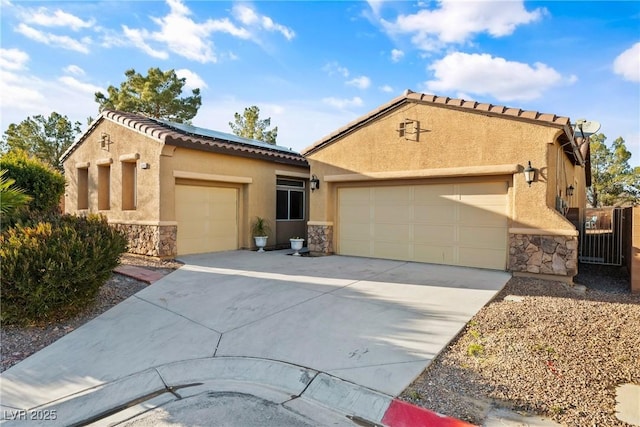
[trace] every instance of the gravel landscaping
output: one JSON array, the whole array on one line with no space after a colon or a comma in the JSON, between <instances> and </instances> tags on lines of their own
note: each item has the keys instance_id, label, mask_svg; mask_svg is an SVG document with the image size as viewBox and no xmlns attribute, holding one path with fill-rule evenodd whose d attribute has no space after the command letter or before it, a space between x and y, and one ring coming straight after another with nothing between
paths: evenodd
<instances>
[{"instance_id":1,"label":"gravel landscaping","mask_svg":"<svg viewBox=\"0 0 640 427\"><path fill-rule=\"evenodd\" d=\"M509 408L521 413L542 415L568 426L626 426L614 416L616 385L627 383L640 384L640 295L629 294L628 278L622 269L581 265L576 286L530 278L512 278L501 292L475 316L450 344L400 397L417 405L476 424L481 424L491 407ZM115 273L101 290L96 304L85 312L63 323L25 327L2 326L0 346L1 356L1 372L46 346L147 286L142 282ZM167 274L182 265L177 262L124 255L121 263L153 269Z\"/></svg>"},{"instance_id":2,"label":"gravel landscaping","mask_svg":"<svg viewBox=\"0 0 640 427\"><path fill-rule=\"evenodd\" d=\"M640 295L630 295L628 281L621 269L582 265L576 283L585 286L586 290L556 282L525 278L512 278L501 292L472 319L465 328L410 387L400 397L425 408L480 425L491 407L507 408L524 414L541 415L567 426L628 426L615 417L615 389L619 384L630 383L640 384Z\"/></svg>"}]
</instances>

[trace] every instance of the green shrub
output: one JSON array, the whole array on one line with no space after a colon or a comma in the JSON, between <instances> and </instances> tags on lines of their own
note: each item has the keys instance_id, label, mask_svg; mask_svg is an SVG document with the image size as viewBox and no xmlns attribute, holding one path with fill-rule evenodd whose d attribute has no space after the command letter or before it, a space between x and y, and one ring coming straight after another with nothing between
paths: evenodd
<instances>
[{"instance_id":1,"label":"green shrub","mask_svg":"<svg viewBox=\"0 0 640 427\"><path fill-rule=\"evenodd\" d=\"M32 200L31 196L25 194L24 190L15 186L15 180L6 177L7 170L0 170L0 226L6 223L7 219L13 217L18 214L18 212Z\"/></svg>"},{"instance_id":2,"label":"green shrub","mask_svg":"<svg viewBox=\"0 0 640 427\"><path fill-rule=\"evenodd\" d=\"M30 211L42 214L46 214L59 211L60 202L65 190L65 179L63 175L56 171L50 166L34 158L30 157L26 152L19 150L12 150L5 154L0 159L0 169L7 170L7 178L15 179L15 185L23 189L25 193L33 197L28 206Z\"/></svg>"},{"instance_id":3,"label":"green shrub","mask_svg":"<svg viewBox=\"0 0 640 427\"><path fill-rule=\"evenodd\" d=\"M18 225L0 234L0 270L2 297L0 301L0 320L10 324L36 323L70 316L86 308L94 301L99 289L110 276L112 271L118 264L120 255L126 251L127 245L125 235L109 226L105 218L95 215L85 217L57 216L30 226Z\"/></svg>"}]
</instances>

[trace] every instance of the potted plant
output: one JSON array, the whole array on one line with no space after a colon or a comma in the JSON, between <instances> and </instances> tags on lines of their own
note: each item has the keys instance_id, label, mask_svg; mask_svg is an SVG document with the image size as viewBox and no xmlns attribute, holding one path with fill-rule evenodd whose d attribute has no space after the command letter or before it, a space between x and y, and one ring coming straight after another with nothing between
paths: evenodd
<instances>
[{"instance_id":1,"label":"potted plant","mask_svg":"<svg viewBox=\"0 0 640 427\"><path fill-rule=\"evenodd\" d=\"M295 256L300 256L299 252L302 248L303 247L304 239L299 237L293 237L289 239L290 241L291 247L295 252L292 254Z\"/></svg>"},{"instance_id":2,"label":"potted plant","mask_svg":"<svg viewBox=\"0 0 640 427\"><path fill-rule=\"evenodd\" d=\"M256 246L259 247L258 252L264 252L264 248L267 242L268 236L271 230L267 219L260 217L256 217L256 218L252 225L251 231L255 241Z\"/></svg>"}]
</instances>

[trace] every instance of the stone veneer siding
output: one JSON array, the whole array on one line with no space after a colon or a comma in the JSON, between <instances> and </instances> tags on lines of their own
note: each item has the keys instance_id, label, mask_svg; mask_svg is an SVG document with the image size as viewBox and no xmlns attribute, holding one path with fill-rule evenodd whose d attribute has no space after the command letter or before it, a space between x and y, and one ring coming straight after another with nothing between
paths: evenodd
<instances>
[{"instance_id":1,"label":"stone veneer siding","mask_svg":"<svg viewBox=\"0 0 640 427\"><path fill-rule=\"evenodd\" d=\"M177 226L174 225L170 226L148 225L115 223L113 226L117 229L122 231L126 234L129 244L129 253L166 258L177 256Z\"/></svg>"},{"instance_id":2,"label":"stone veneer siding","mask_svg":"<svg viewBox=\"0 0 640 427\"><path fill-rule=\"evenodd\" d=\"M308 248L311 253L333 254L333 226L329 225L308 225Z\"/></svg>"},{"instance_id":3,"label":"stone veneer siding","mask_svg":"<svg viewBox=\"0 0 640 427\"><path fill-rule=\"evenodd\" d=\"M572 277L577 274L578 256L578 236L554 236L542 235L510 234L509 261L509 269L514 272L520 272L555 275Z\"/></svg>"}]
</instances>

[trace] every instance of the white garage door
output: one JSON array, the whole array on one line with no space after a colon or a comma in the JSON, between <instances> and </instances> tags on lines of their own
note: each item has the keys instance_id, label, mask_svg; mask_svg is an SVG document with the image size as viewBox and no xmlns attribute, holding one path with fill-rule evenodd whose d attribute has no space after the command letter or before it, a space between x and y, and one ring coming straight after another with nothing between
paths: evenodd
<instances>
[{"instance_id":1,"label":"white garage door","mask_svg":"<svg viewBox=\"0 0 640 427\"><path fill-rule=\"evenodd\" d=\"M177 250L179 255L229 250L234 250L238 248L238 200L237 189L220 187L207 187L183 185L176 185L175 199L177 226Z\"/></svg>"},{"instance_id":2,"label":"white garage door","mask_svg":"<svg viewBox=\"0 0 640 427\"><path fill-rule=\"evenodd\" d=\"M338 254L476 267L502 270L506 269L507 251L507 182L490 182L481 183L343 188L338 190Z\"/></svg>"}]
</instances>

